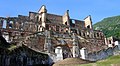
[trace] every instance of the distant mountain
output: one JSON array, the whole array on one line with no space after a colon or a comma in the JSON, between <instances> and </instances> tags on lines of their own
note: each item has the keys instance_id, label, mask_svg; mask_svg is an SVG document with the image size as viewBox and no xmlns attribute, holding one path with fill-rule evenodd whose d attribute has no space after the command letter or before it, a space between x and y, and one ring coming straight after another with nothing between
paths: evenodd
<instances>
[{"instance_id":1,"label":"distant mountain","mask_svg":"<svg viewBox=\"0 0 120 66\"><path fill-rule=\"evenodd\" d=\"M93 26L95 30L102 30L106 37L115 36L113 37L120 38L120 16L114 16L112 17L104 18L102 21L98 22L95 24Z\"/></svg>"}]
</instances>

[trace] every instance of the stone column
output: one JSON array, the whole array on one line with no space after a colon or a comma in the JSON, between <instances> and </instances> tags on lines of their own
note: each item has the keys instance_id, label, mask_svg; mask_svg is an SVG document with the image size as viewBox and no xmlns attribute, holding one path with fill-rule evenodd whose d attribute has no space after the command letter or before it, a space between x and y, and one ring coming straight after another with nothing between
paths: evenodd
<instances>
[{"instance_id":1,"label":"stone column","mask_svg":"<svg viewBox=\"0 0 120 66\"><path fill-rule=\"evenodd\" d=\"M86 48L82 48L80 51L81 57L83 59L87 59L87 53L88 55Z\"/></svg>"},{"instance_id":2,"label":"stone column","mask_svg":"<svg viewBox=\"0 0 120 66\"><path fill-rule=\"evenodd\" d=\"M61 47L59 46L55 48L55 52L57 56L56 59L57 61L62 60L63 60L63 52Z\"/></svg>"},{"instance_id":3,"label":"stone column","mask_svg":"<svg viewBox=\"0 0 120 66\"><path fill-rule=\"evenodd\" d=\"M72 54L73 52L73 57L79 57L80 56L79 51L78 41L76 36L74 32L72 37L73 39L73 47L72 50L73 48Z\"/></svg>"},{"instance_id":4,"label":"stone column","mask_svg":"<svg viewBox=\"0 0 120 66\"><path fill-rule=\"evenodd\" d=\"M47 50L48 53L51 52L51 40L50 31L47 31L46 29L45 34L46 38L45 39L44 50Z\"/></svg>"}]
</instances>

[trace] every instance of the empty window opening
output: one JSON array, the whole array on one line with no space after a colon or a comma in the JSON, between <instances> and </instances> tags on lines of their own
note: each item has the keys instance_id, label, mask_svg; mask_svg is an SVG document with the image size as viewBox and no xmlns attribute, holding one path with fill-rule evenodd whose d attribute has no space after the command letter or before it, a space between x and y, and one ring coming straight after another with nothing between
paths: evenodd
<instances>
[{"instance_id":1,"label":"empty window opening","mask_svg":"<svg viewBox=\"0 0 120 66\"><path fill-rule=\"evenodd\" d=\"M86 36L89 37L89 35Z\"/></svg>"},{"instance_id":2,"label":"empty window opening","mask_svg":"<svg viewBox=\"0 0 120 66\"><path fill-rule=\"evenodd\" d=\"M22 38L25 34L23 33L21 33Z\"/></svg>"},{"instance_id":3,"label":"empty window opening","mask_svg":"<svg viewBox=\"0 0 120 66\"><path fill-rule=\"evenodd\" d=\"M72 32L77 34L77 30L73 29L71 29Z\"/></svg>"},{"instance_id":4,"label":"empty window opening","mask_svg":"<svg viewBox=\"0 0 120 66\"><path fill-rule=\"evenodd\" d=\"M112 46L115 46L115 44L112 44Z\"/></svg>"},{"instance_id":5,"label":"empty window opening","mask_svg":"<svg viewBox=\"0 0 120 66\"><path fill-rule=\"evenodd\" d=\"M42 18L40 18L40 21L42 21Z\"/></svg>"},{"instance_id":6,"label":"empty window opening","mask_svg":"<svg viewBox=\"0 0 120 66\"><path fill-rule=\"evenodd\" d=\"M111 44L111 40L109 40L109 44Z\"/></svg>"},{"instance_id":7,"label":"empty window opening","mask_svg":"<svg viewBox=\"0 0 120 66\"><path fill-rule=\"evenodd\" d=\"M9 32L9 36L12 36L12 32Z\"/></svg>"},{"instance_id":8,"label":"empty window opening","mask_svg":"<svg viewBox=\"0 0 120 66\"><path fill-rule=\"evenodd\" d=\"M14 27L11 25L13 25L13 21L10 21L9 24L9 28L10 28Z\"/></svg>"},{"instance_id":9,"label":"empty window opening","mask_svg":"<svg viewBox=\"0 0 120 66\"><path fill-rule=\"evenodd\" d=\"M37 23L39 19L39 16L37 16L36 19Z\"/></svg>"},{"instance_id":10,"label":"empty window opening","mask_svg":"<svg viewBox=\"0 0 120 66\"><path fill-rule=\"evenodd\" d=\"M66 33L68 33L68 28L66 28Z\"/></svg>"},{"instance_id":11,"label":"empty window opening","mask_svg":"<svg viewBox=\"0 0 120 66\"><path fill-rule=\"evenodd\" d=\"M46 24L46 30L49 30L49 26L50 25Z\"/></svg>"},{"instance_id":12,"label":"empty window opening","mask_svg":"<svg viewBox=\"0 0 120 66\"><path fill-rule=\"evenodd\" d=\"M65 22L65 25L67 25L67 22Z\"/></svg>"},{"instance_id":13,"label":"empty window opening","mask_svg":"<svg viewBox=\"0 0 120 66\"><path fill-rule=\"evenodd\" d=\"M61 29L61 32L65 30Z\"/></svg>"},{"instance_id":14,"label":"empty window opening","mask_svg":"<svg viewBox=\"0 0 120 66\"><path fill-rule=\"evenodd\" d=\"M81 31L79 31L79 35L81 36Z\"/></svg>"},{"instance_id":15,"label":"empty window opening","mask_svg":"<svg viewBox=\"0 0 120 66\"><path fill-rule=\"evenodd\" d=\"M88 25L87 28L90 29L90 25Z\"/></svg>"},{"instance_id":16,"label":"empty window opening","mask_svg":"<svg viewBox=\"0 0 120 66\"><path fill-rule=\"evenodd\" d=\"M77 30L75 30L74 31L77 35Z\"/></svg>"},{"instance_id":17,"label":"empty window opening","mask_svg":"<svg viewBox=\"0 0 120 66\"><path fill-rule=\"evenodd\" d=\"M68 33L68 30L66 30L66 33Z\"/></svg>"},{"instance_id":18,"label":"empty window opening","mask_svg":"<svg viewBox=\"0 0 120 66\"><path fill-rule=\"evenodd\" d=\"M75 20L71 20L70 23L70 25L71 27L75 27Z\"/></svg>"},{"instance_id":19,"label":"empty window opening","mask_svg":"<svg viewBox=\"0 0 120 66\"><path fill-rule=\"evenodd\" d=\"M94 32L94 36L96 39L96 34Z\"/></svg>"},{"instance_id":20,"label":"empty window opening","mask_svg":"<svg viewBox=\"0 0 120 66\"><path fill-rule=\"evenodd\" d=\"M90 33L88 32L87 32L87 36L88 38Z\"/></svg>"},{"instance_id":21,"label":"empty window opening","mask_svg":"<svg viewBox=\"0 0 120 66\"><path fill-rule=\"evenodd\" d=\"M75 20L72 20L72 24L75 24Z\"/></svg>"},{"instance_id":22,"label":"empty window opening","mask_svg":"<svg viewBox=\"0 0 120 66\"><path fill-rule=\"evenodd\" d=\"M99 33L97 33L97 37L99 37Z\"/></svg>"},{"instance_id":23,"label":"empty window opening","mask_svg":"<svg viewBox=\"0 0 120 66\"><path fill-rule=\"evenodd\" d=\"M59 26L56 26L56 31L59 31Z\"/></svg>"},{"instance_id":24,"label":"empty window opening","mask_svg":"<svg viewBox=\"0 0 120 66\"><path fill-rule=\"evenodd\" d=\"M83 33L83 36L85 36L85 33Z\"/></svg>"}]
</instances>

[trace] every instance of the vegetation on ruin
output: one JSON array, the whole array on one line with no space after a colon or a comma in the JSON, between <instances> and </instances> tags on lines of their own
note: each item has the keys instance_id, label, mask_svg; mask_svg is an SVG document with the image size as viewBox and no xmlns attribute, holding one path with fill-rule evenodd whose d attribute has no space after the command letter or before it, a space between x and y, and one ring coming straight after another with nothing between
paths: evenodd
<instances>
[{"instance_id":1,"label":"vegetation on ruin","mask_svg":"<svg viewBox=\"0 0 120 66\"><path fill-rule=\"evenodd\" d=\"M10 44L6 42L5 37L4 39L1 35L0 37L0 48L5 49L10 51L15 49L17 46L13 44Z\"/></svg>"},{"instance_id":2,"label":"vegetation on ruin","mask_svg":"<svg viewBox=\"0 0 120 66\"><path fill-rule=\"evenodd\" d=\"M102 21L98 22L95 24L93 25L95 26L93 26L95 30L102 30L106 37L115 36L113 37L120 38L120 16L114 16L112 17L104 18Z\"/></svg>"}]
</instances>

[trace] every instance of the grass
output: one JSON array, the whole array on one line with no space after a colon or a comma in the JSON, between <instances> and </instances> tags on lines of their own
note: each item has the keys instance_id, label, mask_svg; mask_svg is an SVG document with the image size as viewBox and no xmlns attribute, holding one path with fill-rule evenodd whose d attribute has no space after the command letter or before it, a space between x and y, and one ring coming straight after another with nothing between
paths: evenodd
<instances>
[{"instance_id":1,"label":"grass","mask_svg":"<svg viewBox=\"0 0 120 66\"><path fill-rule=\"evenodd\" d=\"M11 51L12 50L16 48L18 46L14 45L10 45L9 49L8 47L7 49Z\"/></svg>"},{"instance_id":2,"label":"grass","mask_svg":"<svg viewBox=\"0 0 120 66\"><path fill-rule=\"evenodd\" d=\"M116 56L112 56L108 58L105 60L98 61L95 63L91 63L87 64L77 65L78 66L120 66L120 55Z\"/></svg>"}]
</instances>

